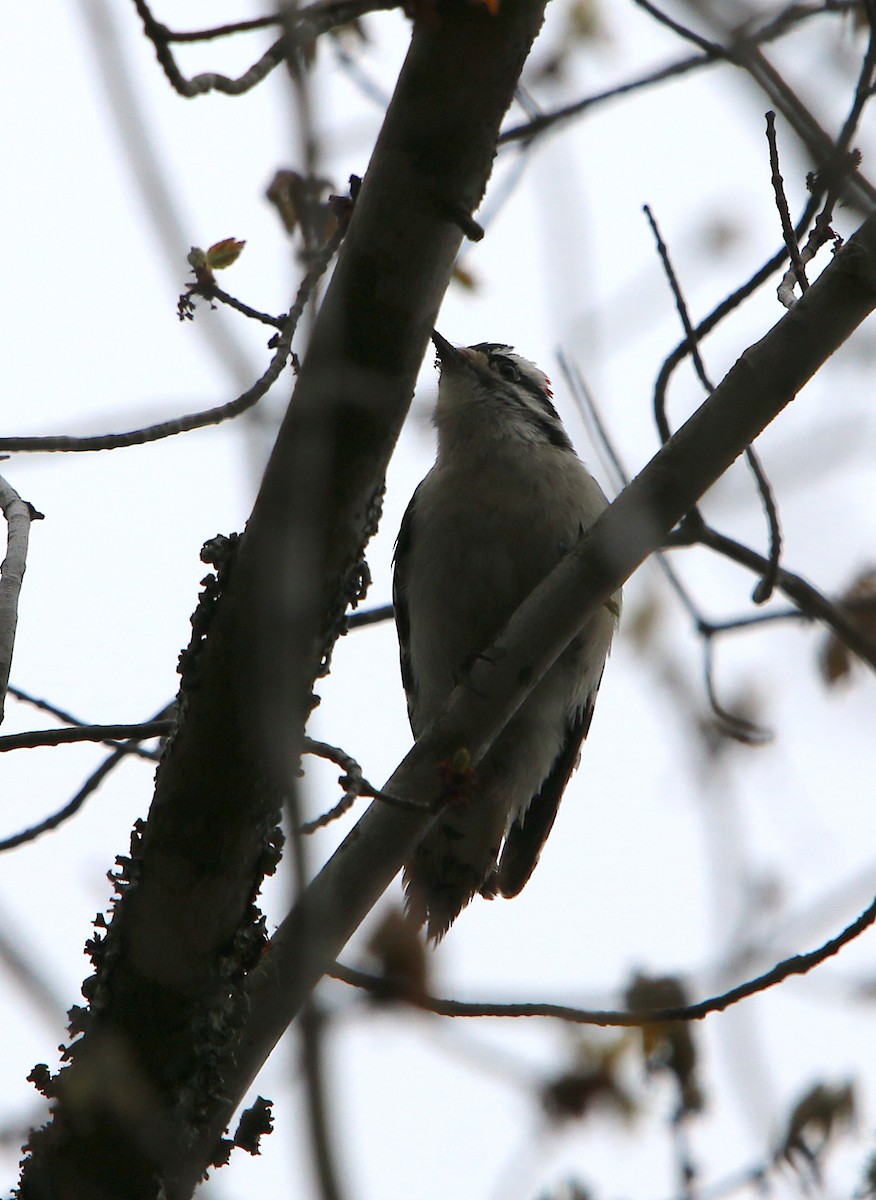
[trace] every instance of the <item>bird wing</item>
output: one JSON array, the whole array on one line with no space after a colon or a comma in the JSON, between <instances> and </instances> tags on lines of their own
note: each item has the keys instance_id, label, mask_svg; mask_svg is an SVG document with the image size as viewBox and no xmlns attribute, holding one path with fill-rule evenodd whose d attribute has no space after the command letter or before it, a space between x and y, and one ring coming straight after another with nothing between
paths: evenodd
<instances>
[{"instance_id":1,"label":"bird wing","mask_svg":"<svg viewBox=\"0 0 876 1200\"><path fill-rule=\"evenodd\" d=\"M592 719L601 676L583 707L578 710L568 725L564 742L554 763L538 794L533 798L522 817L515 821L507 835L502 852L496 880L498 890L505 898L512 898L522 890L536 867L543 847L553 826L564 790L577 763L582 741L586 738Z\"/></svg>"},{"instance_id":2,"label":"bird wing","mask_svg":"<svg viewBox=\"0 0 876 1200\"><path fill-rule=\"evenodd\" d=\"M415 509L420 486L417 487L405 511L396 541L393 558L394 569L393 573L392 594L395 619L399 641L401 676L406 695L409 717L413 712L416 695L416 683L410 651L410 621L407 597L407 578L412 532L415 520Z\"/></svg>"}]
</instances>

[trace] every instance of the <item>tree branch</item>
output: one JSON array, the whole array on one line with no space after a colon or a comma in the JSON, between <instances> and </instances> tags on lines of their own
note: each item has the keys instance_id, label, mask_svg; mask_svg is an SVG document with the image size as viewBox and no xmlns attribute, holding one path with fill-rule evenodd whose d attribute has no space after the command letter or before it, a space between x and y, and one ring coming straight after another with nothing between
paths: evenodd
<instances>
[{"instance_id":1,"label":"tree branch","mask_svg":"<svg viewBox=\"0 0 876 1200\"><path fill-rule=\"evenodd\" d=\"M5 716L5 702L13 654L18 615L18 603L25 570L31 521L43 518L31 505L21 499L18 494L4 478L0 477L0 505L7 524L7 548L5 557L0 566L0 724Z\"/></svg>"},{"instance_id":2,"label":"tree branch","mask_svg":"<svg viewBox=\"0 0 876 1200\"><path fill-rule=\"evenodd\" d=\"M712 394L625 489L550 576L521 605L491 649L479 657L471 671L382 790L424 802L439 802L442 784L439 765L464 747L475 766L524 699L588 619L649 555L662 547L669 532L876 306L876 218L871 216L796 306L762 340L747 350ZM274 1045L312 989L435 819L435 813L402 812L373 804L282 923L249 981L250 1014L246 1035L236 1049L234 1077L226 1081L228 1099L216 1119L215 1132L226 1122ZM876 666L875 647L868 660Z\"/></svg>"},{"instance_id":3,"label":"tree branch","mask_svg":"<svg viewBox=\"0 0 876 1200\"><path fill-rule=\"evenodd\" d=\"M392 982L336 963L327 969L327 974L352 986L363 988L384 999L395 998L438 1015L452 1017L545 1018L598 1027L644 1027L674 1021L695 1021L725 1010L735 1004L768 990L794 976L806 974L836 954L876 923L876 898L873 903L836 936L812 951L784 959L769 970L722 993L699 1002L672 1007L640 1011L587 1009L545 1002L504 1003L468 1002L422 994L393 992Z\"/></svg>"},{"instance_id":4,"label":"tree branch","mask_svg":"<svg viewBox=\"0 0 876 1200\"><path fill-rule=\"evenodd\" d=\"M123 739L146 740L167 735L173 730L175 722L169 719L161 719L137 724L97 725L92 726L80 725L68 728L40 730L8 735L0 737L0 753L21 749L47 747L84 742L112 742Z\"/></svg>"}]
</instances>

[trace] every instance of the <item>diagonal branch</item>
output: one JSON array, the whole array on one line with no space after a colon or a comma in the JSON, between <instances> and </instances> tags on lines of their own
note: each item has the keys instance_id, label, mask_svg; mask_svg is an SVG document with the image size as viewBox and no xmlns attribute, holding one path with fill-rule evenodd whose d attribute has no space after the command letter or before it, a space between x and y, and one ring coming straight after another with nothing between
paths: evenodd
<instances>
[{"instance_id":1,"label":"diagonal branch","mask_svg":"<svg viewBox=\"0 0 876 1200\"><path fill-rule=\"evenodd\" d=\"M26 565L31 521L43 518L31 505L24 501L6 480L0 477L0 506L7 525L7 545L6 554L0 566L0 723L4 717L5 702L13 654L18 615L18 603Z\"/></svg>"},{"instance_id":2,"label":"diagonal branch","mask_svg":"<svg viewBox=\"0 0 876 1200\"><path fill-rule=\"evenodd\" d=\"M876 923L876 898L868 907L838 934L813 950L783 959L767 971L719 994L698 1002L673 1007L640 1011L587 1009L547 1002L499 1003L461 1001L418 993L392 991L392 983L381 977L376 977L337 963L327 969L327 974L350 985L363 988L382 998L395 998L436 1014L450 1017L545 1018L598 1027L642 1027L674 1021L691 1021L700 1020L778 985L790 978L808 973L838 953Z\"/></svg>"},{"instance_id":3,"label":"diagonal branch","mask_svg":"<svg viewBox=\"0 0 876 1200\"><path fill-rule=\"evenodd\" d=\"M523 603L490 650L478 658L467 677L383 789L389 793L426 802L440 800L442 783L439 765L464 746L475 765L534 686L571 641L592 612L607 601L647 557L662 547L669 532L876 306L876 218L872 216L793 309L762 340L747 350L711 395L626 488L549 577ZM237 1049L234 1077L226 1081L228 1101L216 1118L215 1133L222 1127L289 1022L434 820L436 814L394 810L374 803L283 922L250 979L248 1031ZM867 659L876 667L875 646Z\"/></svg>"}]
</instances>

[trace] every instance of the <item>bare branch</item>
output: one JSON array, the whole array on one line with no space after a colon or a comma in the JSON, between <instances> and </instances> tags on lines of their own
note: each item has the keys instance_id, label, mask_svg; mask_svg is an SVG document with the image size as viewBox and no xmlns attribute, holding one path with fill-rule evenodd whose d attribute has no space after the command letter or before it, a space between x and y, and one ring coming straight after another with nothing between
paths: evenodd
<instances>
[{"instance_id":1,"label":"bare branch","mask_svg":"<svg viewBox=\"0 0 876 1200\"><path fill-rule=\"evenodd\" d=\"M772 593L779 565L782 542L778 511L771 486L754 448L748 445L745 450L745 457L754 476L768 522L770 552L767 570L753 593L755 603L765 603ZM655 239L659 256L672 291L678 313L686 336L685 345L691 356L695 371L707 394L714 392L714 386L707 373L698 345L698 335L691 321L686 302L664 241L649 206L645 204L644 209ZM703 521L698 509L694 509L684 519L695 526ZM711 686L711 671L707 661L707 674L710 701L715 700ZM721 707L714 702L715 713L723 720L728 716Z\"/></svg>"},{"instance_id":2,"label":"bare branch","mask_svg":"<svg viewBox=\"0 0 876 1200\"><path fill-rule=\"evenodd\" d=\"M690 42L698 47L708 56L715 59L728 58L728 52L724 47L701 36L687 26L675 20L665 13L649 0L634 0L636 6L646 11L660 24L669 29L684 40Z\"/></svg>"},{"instance_id":3,"label":"bare branch","mask_svg":"<svg viewBox=\"0 0 876 1200\"><path fill-rule=\"evenodd\" d=\"M769 537L769 552L767 569L756 585L752 594L752 599L755 604L765 604L772 596L775 586L780 564L782 545L782 536L777 504L771 484L762 465L760 458L752 445L746 449L746 458L749 468L754 476L767 521Z\"/></svg>"},{"instance_id":4,"label":"bare branch","mask_svg":"<svg viewBox=\"0 0 876 1200\"><path fill-rule=\"evenodd\" d=\"M593 612L610 598L647 556L663 546L669 532L699 498L782 409L876 305L876 216L869 218L797 305L758 343L747 350L708 399L599 518L574 549L518 609L492 648L476 660L467 678L386 785L389 792L426 801L441 797L441 778L436 766L464 746L474 766L528 694ZM216 1116L216 1126L226 1123L236 1095L240 1097L320 976L379 897L434 819L431 815L395 812L373 804L281 925L249 981L250 1018L247 1037L238 1048L234 1080L227 1080L229 1106ZM876 667L876 647L871 647L868 660ZM312 940L315 928L320 932L319 952Z\"/></svg>"},{"instance_id":5,"label":"bare branch","mask_svg":"<svg viewBox=\"0 0 876 1200\"><path fill-rule=\"evenodd\" d=\"M341 767L345 773L339 781L345 789L344 794L339 802L332 808L315 819L301 824L300 829L301 833L308 834L324 827L347 812L362 795L373 796L375 791L364 777L360 764L351 756L339 748L308 737L304 742L304 752L327 759Z\"/></svg>"},{"instance_id":6,"label":"bare branch","mask_svg":"<svg viewBox=\"0 0 876 1200\"><path fill-rule=\"evenodd\" d=\"M43 515L22 499L6 480L0 477L0 505L7 524L7 548L5 557L0 566L0 724L5 716L5 702L13 654L18 615L18 603L25 570L31 522L36 519L43 519Z\"/></svg>"},{"instance_id":7,"label":"bare branch","mask_svg":"<svg viewBox=\"0 0 876 1200\"><path fill-rule=\"evenodd\" d=\"M113 751L87 779L73 797L60 810L38 823L4 839L0 839L0 853L34 841L46 832L56 829L77 813L85 802L98 788L111 771L130 754L129 743Z\"/></svg>"},{"instance_id":8,"label":"bare branch","mask_svg":"<svg viewBox=\"0 0 876 1200\"><path fill-rule=\"evenodd\" d=\"M812 17L848 11L856 6L856 0L833 4L828 8L823 4L792 4L754 33L734 31L726 49L722 48L721 53L708 52L685 57L658 69L554 110L534 116L529 121L505 130L500 138L500 145L515 141L527 141L592 109L612 100L724 61L732 61L734 49L737 45L762 45L777 39L802 22Z\"/></svg>"},{"instance_id":9,"label":"bare branch","mask_svg":"<svg viewBox=\"0 0 876 1200\"><path fill-rule=\"evenodd\" d=\"M726 49L728 59L743 70L762 90L769 100L771 106L781 113L813 158L819 170L832 174L845 158L845 154L837 156L837 146L806 105L769 61L755 40L743 38L734 43L734 31L727 19L728 6L711 0L696 0L696 4L686 0L688 7L695 10L699 19L709 21L727 42ZM856 169L856 165L842 177L840 195L863 214L869 214L876 205L876 188ZM852 108L859 114L868 90L863 89ZM868 71L872 65L871 52L868 48L866 67ZM855 116L851 128L857 122Z\"/></svg>"},{"instance_id":10,"label":"bare branch","mask_svg":"<svg viewBox=\"0 0 876 1200\"><path fill-rule=\"evenodd\" d=\"M345 1193L340 1182L340 1174L332 1134L329 1103L325 1087L325 1065L324 1042L325 1015L312 999L304 1008L299 1026L301 1054L307 1099L307 1111L311 1144L321 1200L343 1200Z\"/></svg>"},{"instance_id":11,"label":"bare branch","mask_svg":"<svg viewBox=\"0 0 876 1200\"><path fill-rule=\"evenodd\" d=\"M348 221L342 220L314 263L304 276L293 305L282 321L280 330L268 344L276 349L268 368L252 387L230 402L199 413L190 414L125 433L78 437L64 436L18 437L0 438L0 450L23 452L88 452L124 448L147 443L218 424L241 415L258 403L278 379L288 361L292 342L300 319L313 288L324 273L343 239Z\"/></svg>"},{"instance_id":12,"label":"bare branch","mask_svg":"<svg viewBox=\"0 0 876 1200\"><path fill-rule=\"evenodd\" d=\"M174 32L153 17L146 0L134 0L146 34L153 45L159 62L169 82L180 95L190 98L213 91L235 96L245 93L264 80L268 74L291 54L330 29L358 18L370 12L393 9L399 6L399 0L324 0L291 13L292 33L285 32L243 75L233 79L215 72L205 72L188 80L182 73L170 48L171 43L203 41L276 24L284 24L285 17L276 16L235 23L200 31L185 33Z\"/></svg>"},{"instance_id":13,"label":"bare branch","mask_svg":"<svg viewBox=\"0 0 876 1200\"><path fill-rule=\"evenodd\" d=\"M809 285L792 221L784 188L784 184L780 169L775 123L775 114L771 109L766 115L766 128L771 170L771 179L782 228L783 237L788 251L792 268L791 274L798 284L802 293L806 291ZM785 308L791 308L795 299L793 292L788 290L787 276L785 276L778 290L778 298Z\"/></svg>"},{"instance_id":14,"label":"bare branch","mask_svg":"<svg viewBox=\"0 0 876 1200\"><path fill-rule=\"evenodd\" d=\"M210 282L200 281L190 286L180 298L178 311L181 317L192 319L194 305L191 298L194 294L201 296L214 307L213 301L219 301L250 319L283 330L285 318L276 316L256 310L227 292L211 280Z\"/></svg>"},{"instance_id":15,"label":"bare branch","mask_svg":"<svg viewBox=\"0 0 876 1200\"><path fill-rule=\"evenodd\" d=\"M347 627L351 630L391 620L393 616L393 604L386 604L373 609L353 612L347 616Z\"/></svg>"},{"instance_id":16,"label":"bare branch","mask_svg":"<svg viewBox=\"0 0 876 1200\"><path fill-rule=\"evenodd\" d=\"M466 1002L421 994L406 993L397 997L414 1006L447 1017L536 1018L556 1019L567 1023L603 1027L645 1027L675 1021L691 1021L700 1020L780 984L792 977L806 974L836 954L876 923L876 898L873 903L839 934L812 951L782 960L769 970L716 996L692 1004L646 1011L595 1010L550 1003L514 1003ZM386 998L392 992L387 980L335 963L325 971L329 976Z\"/></svg>"},{"instance_id":17,"label":"bare branch","mask_svg":"<svg viewBox=\"0 0 876 1200\"><path fill-rule=\"evenodd\" d=\"M81 719L43 698L36 697L15 685L9 685L7 693L23 703L29 704L55 717L66 724L81 726L94 724ZM158 756L158 752L144 748L137 743L131 743L129 753L155 761ZM158 717L169 715L173 708L173 703L160 710ZM109 739L104 744L109 745L116 749L116 743Z\"/></svg>"},{"instance_id":18,"label":"bare branch","mask_svg":"<svg viewBox=\"0 0 876 1200\"><path fill-rule=\"evenodd\" d=\"M780 568L776 575L776 587L792 600L807 617L821 621L830 627L839 639L863 661L876 669L876 645L865 634L843 606L835 605L803 578ZM763 575L769 567L769 562L756 552L704 525L667 539L667 546L698 543L708 547L755 572Z\"/></svg>"},{"instance_id":19,"label":"bare branch","mask_svg":"<svg viewBox=\"0 0 876 1200\"><path fill-rule=\"evenodd\" d=\"M744 744L753 746L764 745L773 739L772 731L730 711L719 701L714 682L714 636L703 627L700 631L703 637L705 687L710 706L718 722L719 729L728 736Z\"/></svg>"},{"instance_id":20,"label":"bare branch","mask_svg":"<svg viewBox=\"0 0 876 1200\"><path fill-rule=\"evenodd\" d=\"M119 763L131 755L155 758L155 753L141 751L139 735L121 744L115 744L109 739L102 739L104 743L113 746L113 750L88 777L73 797L58 811L42 821L16 834L0 840L0 853L35 840L45 832L55 829L72 817L99 787L103 781ZM177 707L174 702L159 710L152 722L164 720ZM174 722L166 722L172 726ZM139 725L138 731L144 727Z\"/></svg>"},{"instance_id":21,"label":"bare branch","mask_svg":"<svg viewBox=\"0 0 876 1200\"><path fill-rule=\"evenodd\" d=\"M166 736L174 729L175 720L157 720L138 724L97 725L26 732L0 737L0 754L14 750L54 746L84 742L104 742L108 740L125 739L147 740L151 738Z\"/></svg>"}]
</instances>

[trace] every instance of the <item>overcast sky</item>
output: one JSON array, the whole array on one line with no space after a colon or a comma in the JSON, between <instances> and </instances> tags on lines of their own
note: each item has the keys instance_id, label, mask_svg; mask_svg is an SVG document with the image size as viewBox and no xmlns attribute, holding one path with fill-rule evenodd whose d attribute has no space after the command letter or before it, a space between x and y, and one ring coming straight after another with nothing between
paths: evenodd
<instances>
[{"instance_id":1,"label":"overcast sky","mask_svg":"<svg viewBox=\"0 0 876 1200\"><path fill-rule=\"evenodd\" d=\"M705 748L702 643L653 562L627 585L624 623L607 670L591 734L538 871L514 903L475 901L431 959L437 992L471 998L543 999L615 1007L633 969L682 974L698 999L838 933L876 892L872 755L876 691L862 669L851 686L827 692L817 670L823 632L789 622L724 638L715 645L718 695L774 731L768 746ZM103 0L2 8L2 290L4 434L116 432L230 400L261 374L269 359L265 329L200 304L193 324L176 319L189 248L234 235L248 244L221 284L260 310L284 311L302 272L264 192L277 168L300 166L299 132L281 71L245 97L183 100L168 87L131 5ZM506 341L547 370L574 444L612 495L618 487L561 377L558 349L580 366L626 469L635 473L658 448L650 399L659 366L682 334L641 205L652 205L697 320L780 245L764 131L765 97L724 66L597 108L526 155L501 153L485 205L488 236L463 254L475 288L450 287L440 329L453 342ZM47 519L33 527L12 682L92 723L147 720L175 694L177 653L187 643L207 538L243 528L292 379L285 375L253 416L216 429L109 454L16 456L3 474ZM646 1081L632 1052L625 1075L645 1108L632 1129L607 1116L550 1129L538 1106L537 1085L570 1065L576 1033L542 1023L453 1023L394 1010L375 1014L348 989L324 986L339 1151L354 1200L530 1200L574 1177L600 1195L655 1200L678 1190L667 1123L672 1090ZM816 973L697 1027L708 1110L688 1131L705 1182L764 1160L793 1099L818 1079L861 1081L861 1141L837 1152L836 1187L854 1188L869 1146L872 1010L852 993L872 976L872 934ZM40 1060L55 1068L64 1015L89 969L81 947L111 894L105 876L150 802L152 765L129 759L67 826L5 857L0 882L0 927L44 982L42 1007L9 969L2 971L2 1126L39 1104L25 1075ZM865 327L761 439L760 449L780 502L787 565L827 592L839 592L874 556L873 328ZM311 730L355 755L371 782L383 782L411 744L391 624L351 634L340 645ZM328 42L319 49L312 82L323 172L338 192L365 167L410 33L407 19L395 11L366 18L367 46L350 41L362 78ZM542 107L599 91L691 51L630 3L602 11L603 33L572 51L558 80L528 79ZM219 1196L310 1194L313 1184L294 1068L295 1040L286 1039L255 1088L276 1102L276 1130L257 1161L240 1154L207 1192ZM844 118L863 43L846 20L817 18L771 54L832 133ZM82 746L9 754L1 765L4 837L48 815L70 797L106 751ZM368 605L389 602L391 549L407 499L431 463L435 373L430 355L389 476L384 523L368 554L374 581ZM699 550L672 555L707 617L749 614L754 577ZM762 551L767 543L762 510L749 474L739 465L708 496L707 515L721 528ZM715 379L783 314L771 283L704 346ZM182 69L243 71L267 43L261 35L183 49ZM189 29L259 13L245 0L155 6L158 18ZM809 163L780 117L779 138L792 213L802 208ZM531 60L536 67L569 40L567 6L557 0ZM669 397L674 424L700 403L701 389L684 367ZM315 815L336 801L335 769L311 772L307 799ZM10 701L3 732L51 725L42 713ZM398 880L344 957L361 964L373 922L402 896ZM271 925L285 914L290 884L282 871L264 895ZM346 820L312 837L312 863L318 867L351 823ZM18 1153L15 1143L4 1152L4 1176L13 1184ZM866 119L858 141L868 167L873 121ZM861 218L842 210L834 226L847 236Z\"/></svg>"}]
</instances>

